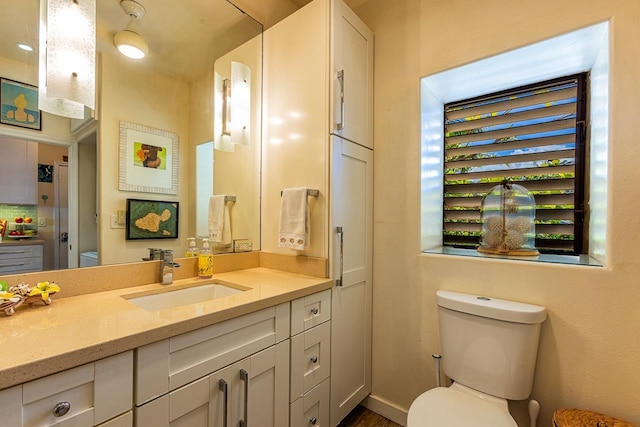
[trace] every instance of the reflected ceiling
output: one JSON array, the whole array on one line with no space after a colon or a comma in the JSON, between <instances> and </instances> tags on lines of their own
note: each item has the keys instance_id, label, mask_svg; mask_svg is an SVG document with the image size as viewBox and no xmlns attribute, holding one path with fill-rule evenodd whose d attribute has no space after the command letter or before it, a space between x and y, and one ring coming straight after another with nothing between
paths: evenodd
<instances>
[{"instance_id":1,"label":"reflected ceiling","mask_svg":"<svg viewBox=\"0 0 640 427\"><path fill-rule=\"evenodd\" d=\"M211 61L246 41L246 31L234 31L245 29L259 30L259 24L238 13L238 9L226 0L138 0L146 8L146 14L138 23L138 29L149 45L149 56L141 61L164 74L189 82L201 77L211 66ZM39 0L0 0L0 8L2 12L0 19L0 55L21 62L37 66ZM114 48L113 37L115 33L124 29L130 19L121 8L119 0L97 0L97 28L98 50L104 52ZM36 49L33 53L27 53L15 47L18 42L28 43Z\"/></svg>"}]
</instances>

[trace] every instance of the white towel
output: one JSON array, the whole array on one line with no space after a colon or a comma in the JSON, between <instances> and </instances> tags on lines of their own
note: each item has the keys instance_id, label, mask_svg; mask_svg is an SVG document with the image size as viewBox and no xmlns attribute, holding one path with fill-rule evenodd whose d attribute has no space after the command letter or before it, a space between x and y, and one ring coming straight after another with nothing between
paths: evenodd
<instances>
[{"instance_id":1,"label":"white towel","mask_svg":"<svg viewBox=\"0 0 640 427\"><path fill-rule=\"evenodd\" d=\"M229 209L225 201L225 195L215 195L210 197L209 204L208 220L209 238L211 243L218 245L231 245L231 231Z\"/></svg>"},{"instance_id":2,"label":"white towel","mask_svg":"<svg viewBox=\"0 0 640 427\"><path fill-rule=\"evenodd\" d=\"M283 190L281 201L280 219L279 222L278 247L302 250L309 247L310 233L309 212L307 194L307 188L291 188Z\"/></svg>"}]
</instances>

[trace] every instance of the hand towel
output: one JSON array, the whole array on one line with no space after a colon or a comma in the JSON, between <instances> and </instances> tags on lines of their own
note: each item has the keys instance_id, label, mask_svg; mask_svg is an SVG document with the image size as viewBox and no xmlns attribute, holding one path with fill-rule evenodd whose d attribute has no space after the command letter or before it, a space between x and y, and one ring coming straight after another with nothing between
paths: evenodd
<instances>
[{"instance_id":1,"label":"hand towel","mask_svg":"<svg viewBox=\"0 0 640 427\"><path fill-rule=\"evenodd\" d=\"M291 188L283 190L281 201L280 219L279 220L278 247L294 249L295 250L303 250L309 246L310 234L309 214L307 192L307 188Z\"/></svg>"},{"instance_id":2,"label":"hand towel","mask_svg":"<svg viewBox=\"0 0 640 427\"><path fill-rule=\"evenodd\" d=\"M210 242L217 245L231 245L231 231L229 209L225 201L225 195L212 195L209 201L208 224Z\"/></svg>"}]
</instances>

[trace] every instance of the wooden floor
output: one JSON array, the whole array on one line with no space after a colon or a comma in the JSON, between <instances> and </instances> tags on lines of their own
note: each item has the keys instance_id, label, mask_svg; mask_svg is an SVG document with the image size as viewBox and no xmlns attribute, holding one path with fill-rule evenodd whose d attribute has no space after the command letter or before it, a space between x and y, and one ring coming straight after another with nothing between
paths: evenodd
<instances>
[{"instance_id":1,"label":"wooden floor","mask_svg":"<svg viewBox=\"0 0 640 427\"><path fill-rule=\"evenodd\" d=\"M357 406L339 425L338 427L400 427L400 425L393 422L361 406Z\"/></svg>"}]
</instances>

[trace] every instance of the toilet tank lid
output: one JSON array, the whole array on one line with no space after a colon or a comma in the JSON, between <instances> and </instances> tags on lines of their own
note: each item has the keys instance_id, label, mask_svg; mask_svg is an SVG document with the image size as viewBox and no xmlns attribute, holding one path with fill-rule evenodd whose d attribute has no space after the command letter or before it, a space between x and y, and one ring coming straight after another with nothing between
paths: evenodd
<instances>
[{"instance_id":1,"label":"toilet tank lid","mask_svg":"<svg viewBox=\"0 0 640 427\"><path fill-rule=\"evenodd\" d=\"M447 291L441 290L437 290L437 304L441 307L465 313L498 320L516 323L534 324L541 323L546 319L546 309L540 306L490 297Z\"/></svg>"}]
</instances>

